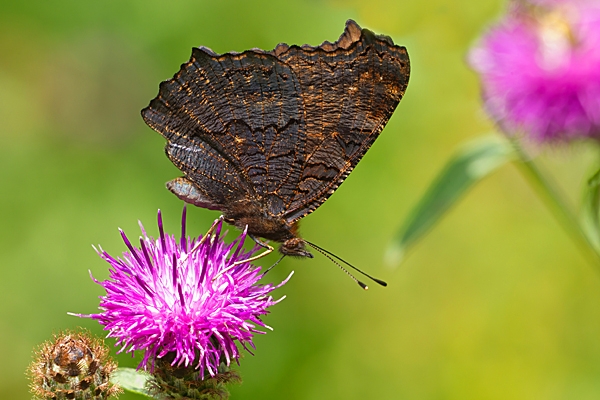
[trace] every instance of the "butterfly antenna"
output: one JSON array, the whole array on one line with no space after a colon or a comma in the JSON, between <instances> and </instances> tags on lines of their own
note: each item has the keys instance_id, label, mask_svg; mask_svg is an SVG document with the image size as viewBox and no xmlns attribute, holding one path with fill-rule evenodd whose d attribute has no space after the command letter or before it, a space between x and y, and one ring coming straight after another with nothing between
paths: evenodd
<instances>
[{"instance_id":1,"label":"butterfly antenna","mask_svg":"<svg viewBox=\"0 0 600 400\"><path fill-rule=\"evenodd\" d=\"M359 280L353 275L345 268L342 266L327 253L324 250L309 243L312 246L318 251L326 257L332 262L336 265L342 270L353 280L362 288L365 290L368 290L368 286Z\"/></svg>"},{"instance_id":2,"label":"butterfly antenna","mask_svg":"<svg viewBox=\"0 0 600 400\"><path fill-rule=\"evenodd\" d=\"M384 281L374 277L368 274L349 263L338 256L312 243L305 240L305 242L325 256L344 271L364 289L368 289L367 285L361 282L357 279L347 270L334 260L333 257L338 260L342 262L351 268L375 282L382 286L386 287L387 283Z\"/></svg>"}]
</instances>

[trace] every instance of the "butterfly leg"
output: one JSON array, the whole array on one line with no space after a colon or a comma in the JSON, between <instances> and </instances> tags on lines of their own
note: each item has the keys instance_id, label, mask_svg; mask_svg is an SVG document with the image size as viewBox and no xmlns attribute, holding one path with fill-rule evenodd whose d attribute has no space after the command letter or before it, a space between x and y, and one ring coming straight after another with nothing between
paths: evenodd
<instances>
[{"instance_id":1,"label":"butterfly leg","mask_svg":"<svg viewBox=\"0 0 600 400\"><path fill-rule=\"evenodd\" d=\"M233 269L239 265L242 264L254 261L261 258L265 256L275 249L267 243L261 241L257 238L252 235L248 235L258 244L262 247L266 249L265 251L255 256L245 259L236 261L229 266L225 269L219 272L212 280L215 280L225 273ZM275 265L280 261L279 259Z\"/></svg>"},{"instance_id":2,"label":"butterfly leg","mask_svg":"<svg viewBox=\"0 0 600 400\"><path fill-rule=\"evenodd\" d=\"M205 235L194 245L190 251L185 254L180 258L179 263L182 263L186 261L188 257L196 251L208 238L212 238L213 233L219 223L224 219L223 215L222 215L217 219L215 220Z\"/></svg>"},{"instance_id":3,"label":"butterfly leg","mask_svg":"<svg viewBox=\"0 0 600 400\"><path fill-rule=\"evenodd\" d=\"M234 262L232 266L236 266L245 263L254 261L263 257L270 253L275 249L267 243L262 241L258 238L252 235L249 235L258 245L266 249L265 251L250 258Z\"/></svg>"},{"instance_id":4,"label":"butterfly leg","mask_svg":"<svg viewBox=\"0 0 600 400\"><path fill-rule=\"evenodd\" d=\"M266 275L266 274L282 261L282 260L285 256L286 255L281 255L281 257L272 265L267 269L266 269L264 273L262 273L262 276Z\"/></svg>"}]
</instances>

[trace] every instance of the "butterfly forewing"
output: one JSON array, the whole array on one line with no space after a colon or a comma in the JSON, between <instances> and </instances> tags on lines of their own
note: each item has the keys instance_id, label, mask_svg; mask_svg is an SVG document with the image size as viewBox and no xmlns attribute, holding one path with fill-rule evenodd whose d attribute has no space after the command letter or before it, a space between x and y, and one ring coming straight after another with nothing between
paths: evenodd
<instances>
[{"instance_id":1,"label":"butterfly forewing","mask_svg":"<svg viewBox=\"0 0 600 400\"><path fill-rule=\"evenodd\" d=\"M292 68L300 83L306 118L306 158L303 164L301 179L298 183L296 195L286 211L286 218L290 221L295 221L318 207L332 194L363 156L382 130L405 92L408 83L409 69L408 56L404 48L390 44L390 38L376 36L368 30L357 31L347 27L346 32L338 42L344 44L344 48L333 45L334 50L293 46L278 57Z\"/></svg>"}]
</instances>

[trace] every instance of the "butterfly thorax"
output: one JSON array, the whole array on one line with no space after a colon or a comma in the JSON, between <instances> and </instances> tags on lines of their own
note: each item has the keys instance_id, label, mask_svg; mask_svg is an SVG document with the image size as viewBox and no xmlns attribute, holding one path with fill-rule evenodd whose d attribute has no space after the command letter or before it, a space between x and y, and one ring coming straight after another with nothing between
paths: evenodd
<instances>
[{"instance_id":1,"label":"butterfly thorax","mask_svg":"<svg viewBox=\"0 0 600 400\"><path fill-rule=\"evenodd\" d=\"M313 258L312 254L305 249L305 241L298 235L298 222L288 222L283 216L273 215L266 211L261 201L254 199L242 199L230 202L226 205L208 197L194 182L184 177L180 177L166 183L167 188L179 198L187 203L206 208L221 211L225 221L241 230L247 229L248 234L258 242L258 237L281 243L279 250L283 255Z\"/></svg>"},{"instance_id":2,"label":"butterfly thorax","mask_svg":"<svg viewBox=\"0 0 600 400\"><path fill-rule=\"evenodd\" d=\"M312 254L305 249L306 242L298 235L298 222L290 223L281 217L269 215L256 209L260 206L256 204L251 205L247 204L239 204L238 206L228 210L223 210L224 220L242 230L247 228L248 234L254 238L262 238L280 243L279 250L281 254L289 256L306 257L312 258Z\"/></svg>"}]
</instances>

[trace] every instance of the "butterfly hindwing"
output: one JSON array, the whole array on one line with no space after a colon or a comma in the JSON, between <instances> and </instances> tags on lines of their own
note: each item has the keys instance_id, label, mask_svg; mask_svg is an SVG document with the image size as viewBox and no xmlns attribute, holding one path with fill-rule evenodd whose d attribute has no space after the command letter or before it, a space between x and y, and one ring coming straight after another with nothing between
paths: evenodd
<instances>
[{"instance_id":1,"label":"butterfly hindwing","mask_svg":"<svg viewBox=\"0 0 600 400\"><path fill-rule=\"evenodd\" d=\"M299 179L300 167L304 157L302 144L304 128L302 102L297 90L299 85L290 69L271 55L252 51L236 54L215 55L209 49L199 48L194 50L191 58L172 79L161 84L159 94L142 113L145 121L167 139L166 152L172 162L214 202L222 205L223 210L236 202L259 202L270 215L281 215L295 194L294 189Z\"/></svg>"}]
</instances>

